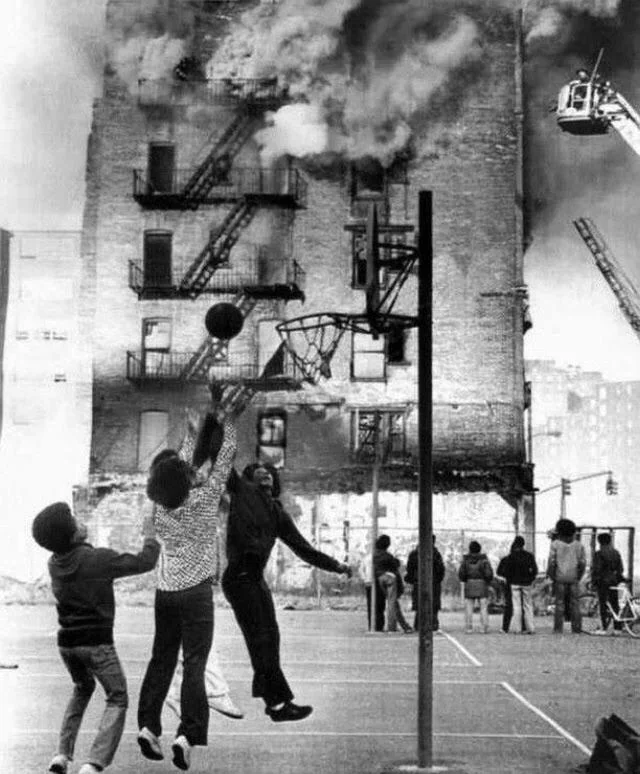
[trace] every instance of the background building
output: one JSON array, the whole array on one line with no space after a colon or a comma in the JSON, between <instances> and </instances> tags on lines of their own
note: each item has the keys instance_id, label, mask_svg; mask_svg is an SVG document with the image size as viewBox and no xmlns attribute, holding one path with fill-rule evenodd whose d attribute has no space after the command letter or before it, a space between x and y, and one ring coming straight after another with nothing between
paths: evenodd
<instances>
[{"instance_id":1,"label":"background building","mask_svg":"<svg viewBox=\"0 0 640 774\"><path fill-rule=\"evenodd\" d=\"M3 556L0 574L26 579L39 575L44 569L45 554L34 545L30 532L31 521L37 510L60 498L71 502L73 487L88 484L91 431L91 359L82 318L83 307L79 232L30 232L3 232L8 250L4 256L8 270L8 282L3 284L7 299L3 344L2 434L0 446L1 483L0 489L6 545L12 547Z\"/></svg>"}]
</instances>

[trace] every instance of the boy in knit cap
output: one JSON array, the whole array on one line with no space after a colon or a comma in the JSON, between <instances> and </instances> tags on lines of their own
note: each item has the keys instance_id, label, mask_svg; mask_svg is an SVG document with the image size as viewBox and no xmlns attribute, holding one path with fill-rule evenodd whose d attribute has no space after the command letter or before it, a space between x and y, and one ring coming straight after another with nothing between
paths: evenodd
<instances>
[{"instance_id":1,"label":"boy in knit cap","mask_svg":"<svg viewBox=\"0 0 640 774\"><path fill-rule=\"evenodd\" d=\"M155 566L160 548L152 522L146 519L143 525L144 545L139 554L119 553L107 548L95 548L87 543L85 526L77 522L66 502L57 502L43 509L33 521L32 534L38 545L53 553L48 564L59 618L58 644L60 655L74 683L74 688L63 718L57 753L50 762L49 773L66 774L73 757L75 744L82 720L98 680L106 693L106 706L86 762L77 774L97 774L112 762L123 732L128 701L126 680L113 641L115 606L113 587L113 579L147 572Z\"/></svg>"},{"instance_id":2,"label":"boy in knit cap","mask_svg":"<svg viewBox=\"0 0 640 774\"><path fill-rule=\"evenodd\" d=\"M196 418L188 415L187 434L180 451L164 450L152 462L147 484L147 495L156 504L155 523L162 544L155 601L155 632L151 658L141 687L138 708L138 743L143 755L152 760L162 760L163 754L159 738L162 732L161 713L176 667L181 645L184 665L180 700L181 718L172 747L174 765L184 771L190 767L191 748L196 745L206 746L209 717L205 680L205 669L213 638L213 578L217 573L219 503L232 467L236 449L236 430L230 418L220 422L214 410L208 412L198 435ZM210 458L200 467L199 447L212 450Z\"/></svg>"}]
</instances>

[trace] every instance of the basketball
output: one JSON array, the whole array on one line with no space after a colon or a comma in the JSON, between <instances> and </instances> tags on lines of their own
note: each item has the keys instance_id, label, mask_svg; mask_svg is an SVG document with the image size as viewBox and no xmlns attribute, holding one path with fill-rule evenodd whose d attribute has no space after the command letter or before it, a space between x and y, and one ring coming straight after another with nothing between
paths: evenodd
<instances>
[{"instance_id":1,"label":"basketball","mask_svg":"<svg viewBox=\"0 0 640 774\"><path fill-rule=\"evenodd\" d=\"M212 337L225 340L231 339L239 334L243 326L243 316L240 310L233 303L221 302L210 307L205 316L205 326L208 332Z\"/></svg>"}]
</instances>

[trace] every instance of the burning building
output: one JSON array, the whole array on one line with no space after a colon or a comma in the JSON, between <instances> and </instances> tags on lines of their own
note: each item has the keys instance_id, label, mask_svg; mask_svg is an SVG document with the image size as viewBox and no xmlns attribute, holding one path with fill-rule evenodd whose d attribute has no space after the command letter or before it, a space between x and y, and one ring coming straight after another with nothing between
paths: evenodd
<instances>
[{"instance_id":1,"label":"burning building","mask_svg":"<svg viewBox=\"0 0 640 774\"><path fill-rule=\"evenodd\" d=\"M388 527L416 526L417 330L398 330L380 338L350 333L342 337L332 362L332 379L305 386L274 328L283 319L325 311L360 312L364 307L366 214L375 201L385 242L415 244L418 191L434 191L434 449L436 523L491 513L509 524L532 483L525 457L523 355L526 297L523 275L521 47L518 21L507 3L340 0L224 0L109 0L107 7L108 54L102 95L95 104L88 156L82 259L93 302L93 419L92 470L99 475L144 473L155 452L180 442L185 406L203 404L211 374L226 384L229 401L244 383L257 391L239 421L239 467L259 456L282 466L286 488L301 517L365 528L369 521L373 427L381 424L385 459L379 487ZM202 320L215 301L232 301L244 312L244 330L228 344L208 337ZM416 275L404 284L397 309L410 315L416 308ZM266 363L278 364L268 384L260 381Z\"/></svg>"}]
</instances>

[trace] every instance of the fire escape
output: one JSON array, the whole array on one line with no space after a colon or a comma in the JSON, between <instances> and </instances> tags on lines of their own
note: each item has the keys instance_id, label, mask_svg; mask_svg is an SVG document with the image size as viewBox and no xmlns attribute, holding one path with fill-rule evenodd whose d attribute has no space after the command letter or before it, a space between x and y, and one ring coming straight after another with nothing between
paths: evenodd
<instances>
[{"instance_id":1,"label":"fire escape","mask_svg":"<svg viewBox=\"0 0 640 774\"><path fill-rule=\"evenodd\" d=\"M207 83L207 96L234 105L236 115L200 163L188 170L173 170L172 175L154 179L150 170L134 172L133 198L145 209L173 209L193 211L202 205L232 204L221 225L211 230L206 244L191 262L183 276L174 282L162 276L158 282L147 267L131 260L129 264L129 285L139 298L174 298L195 299L204 294L234 294L234 301L246 319L260 299L278 303L304 299L303 272L295 261L287 260L282 281L267 280L256 270L250 273L229 275L232 250L261 206L273 206L297 209L306 206L306 184L297 170L289 166L270 168L238 168L233 166L234 157L255 131L264 111L282 102L283 94L275 81L243 80ZM138 384L151 380L162 380L206 382L212 373L228 382L259 383L265 390L264 375L257 372L257 363L250 363L234 368L228 364L227 342L207 337L193 353L168 353L149 369L143 354L127 353L127 378ZM298 387L293 368L283 349L277 351L264 369L273 383L273 389ZM217 281L223 274L226 281Z\"/></svg>"}]
</instances>

